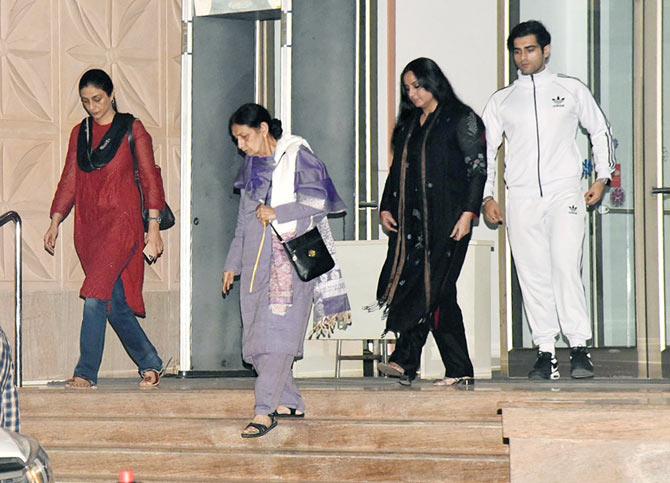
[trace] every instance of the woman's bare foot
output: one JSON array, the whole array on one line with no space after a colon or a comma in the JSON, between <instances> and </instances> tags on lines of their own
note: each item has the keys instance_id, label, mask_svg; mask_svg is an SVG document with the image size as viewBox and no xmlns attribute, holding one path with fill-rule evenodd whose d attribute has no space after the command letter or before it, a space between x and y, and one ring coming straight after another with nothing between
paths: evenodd
<instances>
[{"instance_id":1,"label":"woman's bare foot","mask_svg":"<svg viewBox=\"0 0 670 483\"><path fill-rule=\"evenodd\" d=\"M290 408L286 406L280 406L282 405L278 406L277 405L276 413L277 415L282 416L289 416L300 417L304 416L304 412L299 410Z\"/></svg>"},{"instance_id":2,"label":"woman's bare foot","mask_svg":"<svg viewBox=\"0 0 670 483\"><path fill-rule=\"evenodd\" d=\"M398 364L394 362L388 363L380 363L376 366L381 373L390 377L400 377L404 376L405 372L404 368Z\"/></svg>"},{"instance_id":3,"label":"woman's bare foot","mask_svg":"<svg viewBox=\"0 0 670 483\"><path fill-rule=\"evenodd\" d=\"M269 429L275 421L268 415L256 415L250 423L259 424ZM249 425L242 431L243 438L245 434L246 435L256 435L261 433L261 430L253 426ZM270 431L268 429L264 432Z\"/></svg>"},{"instance_id":4,"label":"woman's bare foot","mask_svg":"<svg viewBox=\"0 0 670 483\"><path fill-rule=\"evenodd\" d=\"M442 379L438 380L433 383L434 386L452 386L462 384L466 385L470 385L474 383L474 378L467 376L461 377L446 377Z\"/></svg>"},{"instance_id":5,"label":"woman's bare foot","mask_svg":"<svg viewBox=\"0 0 670 483\"><path fill-rule=\"evenodd\" d=\"M140 389L149 389L158 387L160 383L160 373L157 371L152 369L145 371L142 375L142 379L139 384Z\"/></svg>"},{"instance_id":6,"label":"woman's bare foot","mask_svg":"<svg viewBox=\"0 0 670 483\"><path fill-rule=\"evenodd\" d=\"M97 386L90 381L81 377L77 376L73 376L73 377L67 380L64 386L69 389L97 389Z\"/></svg>"}]
</instances>

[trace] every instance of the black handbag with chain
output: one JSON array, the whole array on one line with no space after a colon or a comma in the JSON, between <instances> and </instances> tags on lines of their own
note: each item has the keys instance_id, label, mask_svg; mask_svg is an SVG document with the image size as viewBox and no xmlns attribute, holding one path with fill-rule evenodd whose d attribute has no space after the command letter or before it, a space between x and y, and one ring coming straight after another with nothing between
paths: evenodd
<instances>
[{"instance_id":1,"label":"black handbag with chain","mask_svg":"<svg viewBox=\"0 0 670 483\"><path fill-rule=\"evenodd\" d=\"M139 190L142 216L144 225L144 231L147 232L149 223L149 211L145 208L144 195L139 176L139 170L138 163L135 152L135 145L133 131L132 132L133 123L131 122L128 132L128 138L134 163L134 175L136 184ZM160 217L159 230L165 230L171 228L175 223L175 217L169 205L165 201L165 207L160 213Z\"/></svg>"},{"instance_id":2,"label":"black handbag with chain","mask_svg":"<svg viewBox=\"0 0 670 483\"><path fill-rule=\"evenodd\" d=\"M303 234L290 240L284 240L279 234L273 225L269 224L272 228L287 254L290 261L295 268L299 278L303 281L309 281L331 270L336 265L326 246L317 227L312 228Z\"/></svg>"}]
</instances>

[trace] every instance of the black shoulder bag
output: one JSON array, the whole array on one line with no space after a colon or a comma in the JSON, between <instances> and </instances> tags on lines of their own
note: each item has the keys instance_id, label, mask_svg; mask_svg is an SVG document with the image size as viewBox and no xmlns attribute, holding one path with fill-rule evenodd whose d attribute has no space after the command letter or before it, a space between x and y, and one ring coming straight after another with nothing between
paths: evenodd
<instances>
[{"instance_id":1,"label":"black shoulder bag","mask_svg":"<svg viewBox=\"0 0 670 483\"><path fill-rule=\"evenodd\" d=\"M270 225L287 254L290 261L295 268L299 278L303 281L307 282L331 270L336 265L326 246L316 226L299 236L290 240L284 240L272 224L271 222Z\"/></svg>"},{"instance_id":2,"label":"black shoulder bag","mask_svg":"<svg viewBox=\"0 0 670 483\"><path fill-rule=\"evenodd\" d=\"M134 165L134 178L140 194L141 209L144 226L144 231L147 232L149 223L149 211L145 207L143 190L140 180L138 162L135 153L135 145L133 131L133 122L131 122L128 132L128 138ZM160 213L160 217L159 230L165 230L171 228L175 223L175 216L166 201L164 209Z\"/></svg>"},{"instance_id":3,"label":"black shoulder bag","mask_svg":"<svg viewBox=\"0 0 670 483\"><path fill-rule=\"evenodd\" d=\"M303 281L307 282L331 270L336 265L326 246L316 226L301 235L290 240L284 240L271 222L269 227L271 227L287 254L290 261L296 270L299 278ZM268 198L272 184L271 180L265 199L264 204L268 206Z\"/></svg>"},{"instance_id":4,"label":"black shoulder bag","mask_svg":"<svg viewBox=\"0 0 670 483\"><path fill-rule=\"evenodd\" d=\"M284 240L273 225L269 223L271 227L287 254L289 260L294 267L300 280L307 282L331 270L336 265L326 246L316 226L301 235L290 240ZM263 204L268 205L268 200L272 184L271 179ZM280 159L287 155L285 151Z\"/></svg>"}]
</instances>

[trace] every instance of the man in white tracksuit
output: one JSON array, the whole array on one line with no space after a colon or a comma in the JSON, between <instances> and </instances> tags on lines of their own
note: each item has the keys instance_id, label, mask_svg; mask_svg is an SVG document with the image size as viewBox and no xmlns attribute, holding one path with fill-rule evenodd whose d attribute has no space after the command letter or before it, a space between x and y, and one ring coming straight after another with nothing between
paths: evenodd
<instances>
[{"instance_id":1,"label":"man in white tracksuit","mask_svg":"<svg viewBox=\"0 0 670 483\"><path fill-rule=\"evenodd\" d=\"M581 272L583 245L586 220L586 207L599 203L610 180L614 165L612 139L608 123L588 88L577 79L552 73L546 66L550 53L550 34L539 21L527 21L513 28L506 44L513 54L519 75L516 81L492 95L486 106L482 117L485 124L488 155L488 171L483 204L484 215L491 224L503 224L503 215L494 197L496 153L504 137L507 141L504 178L507 190L506 222L508 238L519 278L525 310L535 344L539 346L537 361L528 376L532 379L556 379L560 377L555 352L555 341L561 329L571 345L571 377L576 378L593 377L593 367L587 345L592 336ZM597 179L585 194L581 191L582 157L576 144L578 124L590 134Z\"/></svg>"}]
</instances>

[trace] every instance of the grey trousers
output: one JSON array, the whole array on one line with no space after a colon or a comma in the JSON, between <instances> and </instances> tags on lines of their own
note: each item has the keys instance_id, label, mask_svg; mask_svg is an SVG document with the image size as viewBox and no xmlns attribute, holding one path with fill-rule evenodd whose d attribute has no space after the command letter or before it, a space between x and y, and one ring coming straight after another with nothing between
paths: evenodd
<instances>
[{"instance_id":1,"label":"grey trousers","mask_svg":"<svg viewBox=\"0 0 670 483\"><path fill-rule=\"evenodd\" d=\"M301 412L305 411L304 401L294 381L292 374L293 355L278 353L267 353L257 355L252 357L252 363L258 375L255 384L255 415L268 415L274 412L280 405L295 409Z\"/></svg>"}]
</instances>

